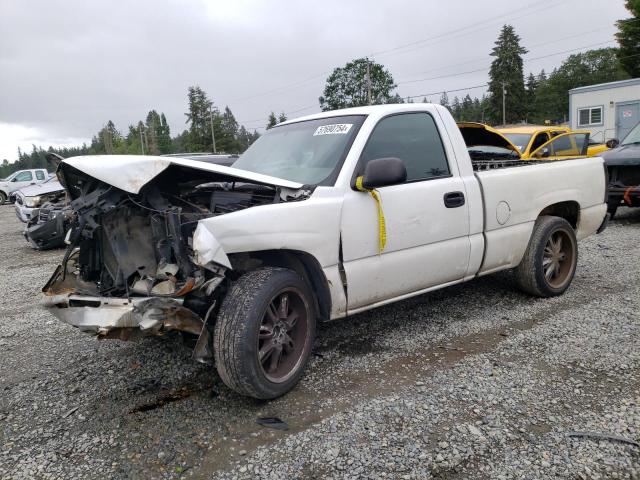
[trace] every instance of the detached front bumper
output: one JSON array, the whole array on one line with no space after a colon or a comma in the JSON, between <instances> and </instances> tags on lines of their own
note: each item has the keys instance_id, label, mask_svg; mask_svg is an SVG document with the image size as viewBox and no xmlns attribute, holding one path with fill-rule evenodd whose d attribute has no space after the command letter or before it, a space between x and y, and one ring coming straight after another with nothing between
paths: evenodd
<instances>
[{"instance_id":1,"label":"detached front bumper","mask_svg":"<svg viewBox=\"0 0 640 480\"><path fill-rule=\"evenodd\" d=\"M180 331L200 336L193 353L196 359L204 362L212 358L209 346L209 334L203 320L195 313L182 305L182 300L176 298L142 297L120 298L87 296L72 294L61 294L43 297L42 305L60 320L84 332L94 334L102 338L114 338L124 340L132 340L151 335L162 335L170 331Z\"/></svg>"},{"instance_id":2,"label":"detached front bumper","mask_svg":"<svg viewBox=\"0 0 640 480\"><path fill-rule=\"evenodd\" d=\"M63 247L65 243L64 241L68 223L64 214L60 211L56 216L43 223L38 223L35 221L29 222L24 232L24 236L34 249L44 250Z\"/></svg>"},{"instance_id":3,"label":"detached front bumper","mask_svg":"<svg viewBox=\"0 0 640 480\"><path fill-rule=\"evenodd\" d=\"M38 214L38 208L30 208L16 202L14 205L15 209L16 215L21 221L25 223L29 222L32 218Z\"/></svg>"}]
</instances>

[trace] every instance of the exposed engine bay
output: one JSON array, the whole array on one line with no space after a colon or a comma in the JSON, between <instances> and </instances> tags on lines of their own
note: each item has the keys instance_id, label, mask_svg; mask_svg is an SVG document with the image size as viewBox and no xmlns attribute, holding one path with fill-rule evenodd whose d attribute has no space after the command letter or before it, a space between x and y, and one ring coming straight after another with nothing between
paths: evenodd
<instances>
[{"instance_id":1,"label":"exposed engine bay","mask_svg":"<svg viewBox=\"0 0 640 480\"><path fill-rule=\"evenodd\" d=\"M263 205L288 201L299 201L308 198L310 190L293 193L288 189L277 186L248 182L219 173L172 165L140 188L138 193L130 193L92 177L65 163L59 175L71 198L70 208L75 212L66 241L69 245L62 263L42 290L46 294L45 306L54 308L53 313L67 321L72 305L103 311L96 322L86 324L84 330L106 337L125 338L139 335L129 327L138 327L147 333L158 334L172 329L201 335L210 309L216 302L225 286L224 282L234 271L220 264L198 264L193 247L194 232L200 220ZM113 313L113 319L108 319L104 311Z\"/></svg>"}]
</instances>

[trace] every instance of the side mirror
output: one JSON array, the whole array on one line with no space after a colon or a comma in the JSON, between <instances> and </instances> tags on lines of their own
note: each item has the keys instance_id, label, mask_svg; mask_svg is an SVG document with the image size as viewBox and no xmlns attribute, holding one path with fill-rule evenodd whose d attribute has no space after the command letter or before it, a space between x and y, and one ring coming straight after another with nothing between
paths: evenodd
<instances>
[{"instance_id":1,"label":"side mirror","mask_svg":"<svg viewBox=\"0 0 640 480\"><path fill-rule=\"evenodd\" d=\"M363 186L370 189L375 188L402 183L406 181L407 175L406 168L403 161L399 158L388 157L368 161L365 169L363 181Z\"/></svg>"},{"instance_id":2,"label":"side mirror","mask_svg":"<svg viewBox=\"0 0 640 480\"><path fill-rule=\"evenodd\" d=\"M618 139L614 138L615 139L611 139L606 142L605 145L610 149L616 148L619 144L620 143Z\"/></svg>"}]
</instances>

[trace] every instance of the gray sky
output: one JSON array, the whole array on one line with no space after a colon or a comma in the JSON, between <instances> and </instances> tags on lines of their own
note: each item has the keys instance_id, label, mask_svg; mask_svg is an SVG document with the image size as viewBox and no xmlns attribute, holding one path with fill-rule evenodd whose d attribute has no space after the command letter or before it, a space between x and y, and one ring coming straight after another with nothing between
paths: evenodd
<instances>
[{"instance_id":1,"label":"gray sky","mask_svg":"<svg viewBox=\"0 0 640 480\"><path fill-rule=\"evenodd\" d=\"M110 118L122 132L153 109L166 113L173 136L184 129L187 86L199 84L221 109L228 104L241 124L262 130L270 110L286 112L290 118L319 111L318 100L329 72L352 59L367 55L386 66L394 76L400 96L456 90L486 83L491 50L503 23L513 24L529 52L525 57L525 73L552 69L571 53L612 45L616 19L629 17L622 0L398 0L394 1L326 0L321 2L266 0L183 0L91 1L77 0L0 0L0 159L16 160L18 146L29 151L32 143L44 147L86 143ZM480 97L484 88L449 93L450 98L467 94ZM435 93L428 98L435 103L441 94Z\"/></svg>"}]
</instances>

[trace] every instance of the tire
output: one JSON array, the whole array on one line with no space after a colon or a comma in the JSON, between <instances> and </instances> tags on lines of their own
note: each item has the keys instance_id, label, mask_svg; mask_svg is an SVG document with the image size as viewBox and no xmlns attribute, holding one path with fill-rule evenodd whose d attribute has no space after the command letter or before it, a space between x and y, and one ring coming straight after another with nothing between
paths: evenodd
<instances>
[{"instance_id":1,"label":"tire","mask_svg":"<svg viewBox=\"0 0 640 480\"><path fill-rule=\"evenodd\" d=\"M0 191L0 205L2 205L6 203L8 198L6 194L4 192Z\"/></svg>"},{"instance_id":2,"label":"tire","mask_svg":"<svg viewBox=\"0 0 640 480\"><path fill-rule=\"evenodd\" d=\"M316 330L316 317L315 300L307 283L295 272L288 269L268 267L245 273L234 283L222 302L214 330L213 348L216 367L221 378L228 387L240 394L260 399L273 399L290 391L298 382L306 366L314 343Z\"/></svg>"},{"instance_id":3,"label":"tire","mask_svg":"<svg viewBox=\"0 0 640 480\"><path fill-rule=\"evenodd\" d=\"M560 295L565 292L571 283L575 274L578 255L577 241L572 226L563 218L551 216L541 216L536 221L527 249L521 262L515 270L516 283L521 290L531 295L541 297L551 297Z\"/></svg>"}]
</instances>

